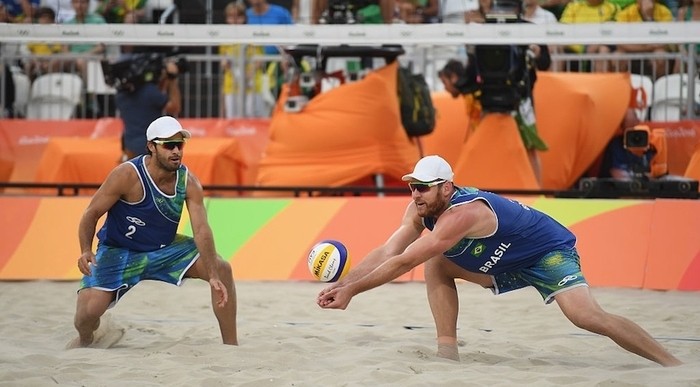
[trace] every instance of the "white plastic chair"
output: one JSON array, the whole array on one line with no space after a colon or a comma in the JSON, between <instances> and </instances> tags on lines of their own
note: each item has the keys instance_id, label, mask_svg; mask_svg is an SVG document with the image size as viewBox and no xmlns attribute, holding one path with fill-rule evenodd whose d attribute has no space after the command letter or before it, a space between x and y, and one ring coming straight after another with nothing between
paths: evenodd
<instances>
[{"instance_id":1,"label":"white plastic chair","mask_svg":"<svg viewBox=\"0 0 700 387\"><path fill-rule=\"evenodd\" d=\"M30 119L49 120L53 119L58 120L67 120L73 117L77 106L80 104L83 93L83 82L80 76L70 73L50 73L41 76L35 79L32 85L30 98L27 107L26 119Z\"/></svg>"},{"instance_id":2,"label":"white plastic chair","mask_svg":"<svg viewBox=\"0 0 700 387\"><path fill-rule=\"evenodd\" d=\"M688 102L688 79L687 74L671 74L658 78L654 84L654 93L651 111L651 119L654 121L677 121L683 118ZM695 94L694 98L696 103L700 103L700 80L695 79Z\"/></svg>"},{"instance_id":3,"label":"white plastic chair","mask_svg":"<svg viewBox=\"0 0 700 387\"><path fill-rule=\"evenodd\" d=\"M630 82L633 89L638 90L636 94L637 99L636 102L635 113L640 121L646 121L648 118L650 107L652 105L653 91L654 84L651 77L637 74L630 74Z\"/></svg>"},{"instance_id":4,"label":"white plastic chair","mask_svg":"<svg viewBox=\"0 0 700 387\"><path fill-rule=\"evenodd\" d=\"M15 98L13 108L15 116L22 117L26 117L26 110L30 95L31 83L30 79L26 74L19 72L12 72L12 75L15 88Z\"/></svg>"},{"instance_id":5,"label":"white plastic chair","mask_svg":"<svg viewBox=\"0 0 700 387\"><path fill-rule=\"evenodd\" d=\"M87 93L96 94L115 94L116 90L112 87L106 84L102 67L100 61L95 60L91 60L87 62L87 82L86 87Z\"/></svg>"}]
</instances>

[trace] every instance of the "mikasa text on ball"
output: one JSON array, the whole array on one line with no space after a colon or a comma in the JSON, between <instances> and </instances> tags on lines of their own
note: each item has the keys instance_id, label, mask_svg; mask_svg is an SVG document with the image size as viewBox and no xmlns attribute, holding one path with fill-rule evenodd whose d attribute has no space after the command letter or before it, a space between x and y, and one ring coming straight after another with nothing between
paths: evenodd
<instances>
[{"instance_id":1,"label":"mikasa text on ball","mask_svg":"<svg viewBox=\"0 0 700 387\"><path fill-rule=\"evenodd\" d=\"M334 240L325 240L316 244L310 251L307 262L310 271L313 277L318 280L324 282L333 282L337 281L341 278L349 271L350 265L350 261L346 247L341 242Z\"/></svg>"}]
</instances>

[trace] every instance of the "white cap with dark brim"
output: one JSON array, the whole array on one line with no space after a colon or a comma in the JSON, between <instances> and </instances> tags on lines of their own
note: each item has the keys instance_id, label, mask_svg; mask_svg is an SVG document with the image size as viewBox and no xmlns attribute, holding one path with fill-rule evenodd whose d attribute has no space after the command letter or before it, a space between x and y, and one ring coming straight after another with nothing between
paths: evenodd
<instances>
[{"instance_id":1,"label":"white cap with dark brim","mask_svg":"<svg viewBox=\"0 0 700 387\"><path fill-rule=\"evenodd\" d=\"M146 133L147 141L152 141L156 139L162 139L169 138L181 132L184 138L190 138L192 133L182 128L182 127L178 120L170 116L162 116L153 121L147 128Z\"/></svg>"},{"instance_id":2,"label":"white cap with dark brim","mask_svg":"<svg viewBox=\"0 0 700 387\"><path fill-rule=\"evenodd\" d=\"M452 181L454 176L451 166L442 157L435 155L430 155L424 157L417 162L412 173L404 175L402 178L403 181L409 181L413 180L423 182L431 182L439 180Z\"/></svg>"}]
</instances>

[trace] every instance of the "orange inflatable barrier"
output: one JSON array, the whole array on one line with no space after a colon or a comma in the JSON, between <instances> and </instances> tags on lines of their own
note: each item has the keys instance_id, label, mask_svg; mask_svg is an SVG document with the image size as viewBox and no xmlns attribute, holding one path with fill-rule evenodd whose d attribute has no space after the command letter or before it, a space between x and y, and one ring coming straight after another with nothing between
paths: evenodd
<instances>
[{"instance_id":1,"label":"orange inflatable barrier","mask_svg":"<svg viewBox=\"0 0 700 387\"><path fill-rule=\"evenodd\" d=\"M262 186L339 186L351 184L374 174L381 174L391 179L398 179L411 169L420 156L417 146L410 140L400 122L396 81L398 64L395 62L368 74L362 81L350 83L315 96L299 113L289 113L278 108L273 115L270 126L270 137L263 157L260 161L256 184ZM285 100L286 92L280 99Z\"/></svg>"}]
</instances>

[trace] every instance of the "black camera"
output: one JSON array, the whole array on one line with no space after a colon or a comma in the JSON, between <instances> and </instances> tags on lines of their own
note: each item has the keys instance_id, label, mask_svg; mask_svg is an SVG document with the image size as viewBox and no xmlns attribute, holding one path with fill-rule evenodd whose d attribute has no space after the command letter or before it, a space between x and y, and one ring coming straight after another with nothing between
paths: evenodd
<instances>
[{"instance_id":1,"label":"black camera","mask_svg":"<svg viewBox=\"0 0 700 387\"><path fill-rule=\"evenodd\" d=\"M629 150L637 150L642 152L646 152L650 146L650 133L648 129L640 127L633 128L629 128L624 131L624 136L623 140L625 148Z\"/></svg>"},{"instance_id":2,"label":"black camera","mask_svg":"<svg viewBox=\"0 0 700 387\"><path fill-rule=\"evenodd\" d=\"M328 0L328 9L323 11L323 12L319 19L319 24L356 24L356 18L355 13L358 8L355 5L352 0Z\"/></svg>"},{"instance_id":3,"label":"black camera","mask_svg":"<svg viewBox=\"0 0 700 387\"><path fill-rule=\"evenodd\" d=\"M149 82L157 82L161 79L165 66L168 61L175 61L178 68L178 73L181 74L188 72L188 62L184 57L178 56L167 56L161 53L140 53L126 56L112 63L105 61L101 62L102 67L106 84L113 87L119 91L134 91Z\"/></svg>"},{"instance_id":4,"label":"black camera","mask_svg":"<svg viewBox=\"0 0 700 387\"><path fill-rule=\"evenodd\" d=\"M469 65L474 68L461 85L463 90L475 89L481 92L480 101L485 112L501 112L505 113L517 110L521 100L528 96L533 81L528 78L528 61L533 60L533 56L528 54L529 49L525 46L511 45L476 45L473 60ZM521 23L521 2L517 0L494 0L492 9L485 14L486 23Z\"/></svg>"}]
</instances>

